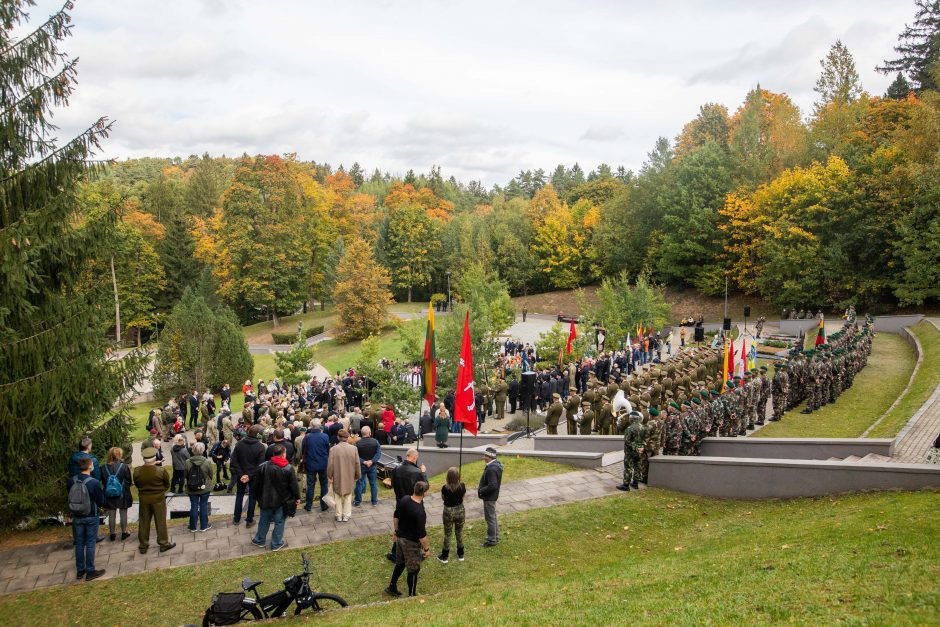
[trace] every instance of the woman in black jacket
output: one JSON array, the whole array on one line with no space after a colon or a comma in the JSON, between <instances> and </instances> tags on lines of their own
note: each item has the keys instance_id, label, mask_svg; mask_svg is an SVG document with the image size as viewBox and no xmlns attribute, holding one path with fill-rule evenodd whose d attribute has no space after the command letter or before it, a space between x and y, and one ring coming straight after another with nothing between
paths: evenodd
<instances>
[{"instance_id":1,"label":"woman in black jacket","mask_svg":"<svg viewBox=\"0 0 940 627\"><path fill-rule=\"evenodd\" d=\"M130 488L132 481L131 468L123 462L123 450L119 447L112 447L107 454L107 462L102 468L102 485L105 492L105 504L104 508L107 512L109 528L109 538L112 542L116 540L116 534L115 529L118 512L120 513L121 541L129 538L128 527L128 509L134 504ZM107 496L108 478L114 475L121 484L123 489L120 496Z\"/></svg>"}]
</instances>

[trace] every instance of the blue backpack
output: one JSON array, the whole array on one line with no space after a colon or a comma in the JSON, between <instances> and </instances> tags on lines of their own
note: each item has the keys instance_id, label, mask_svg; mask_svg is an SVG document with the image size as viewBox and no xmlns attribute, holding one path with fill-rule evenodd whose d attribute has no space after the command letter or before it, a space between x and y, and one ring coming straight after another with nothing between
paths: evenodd
<instances>
[{"instance_id":1,"label":"blue backpack","mask_svg":"<svg viewBox=\"0 0 940 627\"><path fill-rule=\"evenodd\" d=\"M124 490L124 486L118 475L119 475L124 464L120 462L114 474L109 474L106 483L104 493L107 498L113 498L122 497Z\"/></svg>"}]
</instances>

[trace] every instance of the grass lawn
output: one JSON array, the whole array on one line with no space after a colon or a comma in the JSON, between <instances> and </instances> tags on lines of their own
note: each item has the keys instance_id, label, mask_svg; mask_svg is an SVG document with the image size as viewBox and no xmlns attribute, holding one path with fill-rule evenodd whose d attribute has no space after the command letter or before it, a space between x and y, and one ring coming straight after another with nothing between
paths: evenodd
<instances>
[{"instance_id":1,"label":"grass lawn","mask_svg":"<svg viewBox=\"0 0 940 627\"><path fill-rule=\"evenodd\" d=\"M911 387L901 401L868 436L875 438L888 438L896 436L912 416L928 399L940 383L940 331L929 321L923 320L910 329L918 338L924 352L924 359Z\"/></svg>"},{"instance_id":2,"label":"grass lawn","mask_svg":"<svg viewBox=\"0 0 940 627\"><path fill-rule=\"evenodd\" d=\"M506 482L565 473L576 470L574 467L535 459L519 457L512 457L507 455L500 458L504 466L503 481ZM479 454L466 455L463 466L462 481L467 485L468 493L474 494L484 468L484 463L481 459L467 463L466 459L475 459ZM446 471L428 478L431 492L438 493L446 481ZM380 498L394 498L394 492L388 488L384 488L380 481Z\"/></svg>"},{"instance_id":3,"label":"grass lawn","mask_svg":"<svg viewBox=\"0 0 940 627\"><path fill-rule=\"evenodd\" d=\"M887 410L903 391L909 380L916 358L908 344L899 335L884 333L876 335L868 364L855 378L853 386L842 394L835 404L830 404L808 415L801 414L804 404L786 413L781 421L770 423L755 433L751 437L820 437L845 438L858 437Z\"/></svg>"},{"instance_id":4,"label":"grass lawn","mask_svg":"<svg viewBox=\"0 0 940 627\"><path fill-rule=\"evenodd\" d=\"M717 500L652 489L580 503L500 516L502 543L493 551L476 548L486 526L478 519L467 525L467 561L442 565L431 559L423 567L418 587L423 596L380 604L391 568L384 559L389 537L384 535L215 563L160 571L0 598L0 609L9 624L168 625L196 623L215 592L238 589L242 576L265 580L262 592L278 590L280 580L299 571L301 549L312 559L314 587L341 595L357 607L300 620L284 619L285 624L621 624L630 623L738 624L795 623L936 624L940 618L940 547L936 492L859 494L839 497L760 502ZM441 527L429 528L432 552L440 549Z\"/></svg>"},{"instance_id":5,"label":"grass lawn","mask_svg":"<svg viewBox=\"0 0 940 627\"><path fill-rule=\"evenodd\" d=\"M308 311L307 313L284 317L280 318L280 325L276 328L280 332L296 332L297 321L302 321L305 328L322 325L328 332L335 324L335 311L330 307L323 311L317 309ZM273 321L266 321L242 327L246 340L250 344L272 344L273 340L271 334L274 329Z\"/></svg>"},{"instance_id":6,"label":"grass lawn","mask_svg":"<svg viewBox=\"0 0 940 627\"><path fill-rule=\"evenodd\" d=\"M321 342L316 345L315 361L323 366L333 375L338 371L342 371L355 365L361 355L361 342L357 341L347 342L332 339ZM379 336L378 349L378 356L390 359L400 358L400 342L397 330L384 330ZM426 320L422 319L405 320L402 324L407 326L423 328L426 324Z\"/></svg>"}]
</instances>

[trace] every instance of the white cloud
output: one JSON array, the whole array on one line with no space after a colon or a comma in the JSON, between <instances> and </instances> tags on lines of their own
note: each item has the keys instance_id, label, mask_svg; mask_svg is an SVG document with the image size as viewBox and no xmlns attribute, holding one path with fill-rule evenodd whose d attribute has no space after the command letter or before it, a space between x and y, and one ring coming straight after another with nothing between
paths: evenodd
<instances>
[{"instance_id":1,"label":"white cloud","mask_svg":"<svg viewBox=\"0 0 940 627\"><path fill-rule=\"evenodd\" d=\"M82 0L74 8L74 33L67 50L80 58L80 84L69 108L58 113L63 138L103 114L118 121L106 148L108 157L295 152L304 158L402 173L440 165L444 174L502 184L521 170L578 162L587 170L602 162L638 169L658 136L674 137L705 102L720 102L733 111L756 83L775 91L787 91L804 111L811 109L819 60L838 36L854 54L863 83L872 93L881 93L892 78L874 73L874 65L890 55L898 33L913 14L912 4L889 0L771 1L694 3L674 0L652 3L628 3L610 0L576 3L551 0L518 2L402 0L362 3L331 3L302 0L163 0ZM33 24L59 6L60 0L40 0Z\"/></svg>"}]
</instances>

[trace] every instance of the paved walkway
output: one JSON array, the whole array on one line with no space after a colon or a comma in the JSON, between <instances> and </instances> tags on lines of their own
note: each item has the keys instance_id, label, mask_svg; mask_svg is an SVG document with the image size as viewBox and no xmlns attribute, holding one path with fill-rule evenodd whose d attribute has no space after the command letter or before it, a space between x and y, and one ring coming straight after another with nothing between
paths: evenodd
<instances>
[{"instance_id":1,"label":"paved walkway","mask_svg":"<svg viewBox=\"0 0 940 627\"><path fill-rule=\"evenodd\" d=\"M106 579L153 570L185 566L260 554L265 552L249 543L256 530L223 522L214 522L209 532L192 534L181 527L170 527L171 540L178 546L164 554L158 553L153 530L150 551L145 555L139 554L136 534L124 542L105 542L97 546L96 566L107 570ZM575 502L616 493L617 480L608 473L591 470L579 471L512 482L503 486L497 508L500 514L505 514ZM75 581L74 550L69 542L56 543L18 548L0 552L0 595L66 585ZM394 499L382 499L374 509L366 502L364 507L354 508L352 520L346 523L335 523L334 511L320 512L316 506L310 514L300 509L296 517L287 521L285 536L289 549L390 533ZM429 521L441 521L442 501L437 493L425 500ZM483 518L482 502L470 496L466 503L467 519Z\"/></svg>"},{"instance_id":2,"label":"paved walkway","mask_svg":"<svg viewBox=\"0 0 940 627\"><path fill-rule=\"evenodd\" d=\"M940 386L938 386L930 397L911 418L901 431L897 437L893 457L894 461L905 463L923 463L931 446L940 431ZM940 331L940 318L927 318L932 323Z\"/></svg>"}]
</instances>

